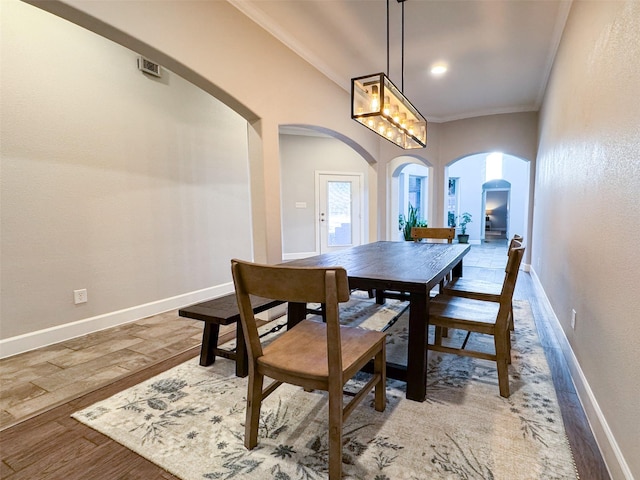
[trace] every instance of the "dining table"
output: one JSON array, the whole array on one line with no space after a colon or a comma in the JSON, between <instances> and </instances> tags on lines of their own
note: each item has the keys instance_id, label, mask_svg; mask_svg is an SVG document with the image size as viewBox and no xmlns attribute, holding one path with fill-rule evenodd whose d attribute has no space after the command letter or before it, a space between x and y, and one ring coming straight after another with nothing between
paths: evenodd
<instances>
[{"instance_id":1,"label":"dining table","mask_svg":"<svg viewBox=\"0 0 640 480\"><path fill-rule=\"evenodd\" d=\"M384 301L384 295L379 292L405 292L409 299L409 321L406 365L391 362L387 362L387 377L406 382L406 399L422 402L426 399L427 371L427 342L428 336L430 293L451 272L454 277L462 277L462 259L470 250L469 244L430 243L407 241L377 241L374 242L283 263L283 265L317 267L341 266L346 270L350 288L377 292L377 301ZM307 313L307 304L290 303L288 309L288 325L293 326L304 319Z\"/></svg>"}]
</instances>

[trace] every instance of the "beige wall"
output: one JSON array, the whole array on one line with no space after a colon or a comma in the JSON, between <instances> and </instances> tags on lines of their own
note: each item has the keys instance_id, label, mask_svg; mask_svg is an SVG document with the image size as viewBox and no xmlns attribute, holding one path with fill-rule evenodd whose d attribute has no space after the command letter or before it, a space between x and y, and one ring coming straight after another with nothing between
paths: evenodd
<instances>
[{"instance_id":1,"label":"beige wall","mask_svg":"<svg viewBox=\"0 0 640 480\"><path fill-rule=\"evenodd\" d=\"M278 129L281 124L313 124L350 140L350 146L370 161L378 145L373 135L341 113L350 96L225 2L183 2L179 4L168 2L121 2L115 10L112 2L77 2L112 25L55 0L37 4L136 51L126 50L90 32L23 2L2 0L2 116L2 334L0 356L46 344L223 293L230 288L228 268L216 259L237 256L276 263L282 259L279 148ZM137 53L142 53L204 89L199 91L178 77L167 76L161 82L149 80L134 68ZM72 305L72 289L88 288L89 302L80 306ZM183 101L175 97L166 106L164 96L179 89L190 89ZM199 117L205 108L217 108L212 124L204 124ZM38 202L47 207L33 214L24 208ZM212 94L238 112L232 112L206 93ZM122 285L117 274L124 275L130 282ZM216 210L218 200L225 202L225 208ZM114 273L102 275L102 268Z\"/></svg>"},{"instance_id":2,"label":"beige wall","mask_svg":"<svg viewBox=\"0 0 640 480\"><path fill-rule=\"evenodd\" d=\"M574 2L554 66L541 115L540 129L541 133L537 172L532 265L546 293L574 354L574 377L599 440L615 478L640 478L640 256L638 249L640 232L640 32L640 2L631 0L624 2ZM571 309L577 312L576 330L570 328ZM622 454L630 469L617 468Z\"/></svg>"},{"instance_id":3,"label":"beige wall","mask_svg":"<svg viewBox=\"0 0 640 480\"><path fill-rule=\"evenodd\" d=\"M252 257L249 179L247 122L216 99L167 70L161 79L146 76L138 70L136 53L30 5L15 1L2 1L1 154L1 289L1 339L9 338L93 319L91 330L106 325L99 316L132 310L129 321L147 313L141 306L154 304L163 311L192 301L193 292L230 287L230 256ZM88 289L88 303L74 305L73 290ZM220 234L220 224L238 235L234 238ZM59 339L49 330L48 342ZM84 332L68 327L71 335Z\"/></svg>"},{"instance_id":4,"label":"beige wall","mask_svg":"<svg viewBox=\"0 0 640 480\"><path fill-rule=\"evenodd\" d=\"M254 246L257 259L272 262L281 261L282 251L280 223L278 126L288 124L313 125L330 129L350 139L365 155L377 156L378 140L345 114L345 105L349 105L350 94L328 79L225 1L152 2L131 0L117 3L117 9L111 1L68 0L64 2L34 0L30 2L116 41L161 63L229 105L255 126L256 131L251 148L259 171L252 172L252 181L260 185L263 196L253 196L254 212L263 212L264 218L254 218ZM253 173L259 173L264 176L258 179Z\"/></svg>"}]
</instances>

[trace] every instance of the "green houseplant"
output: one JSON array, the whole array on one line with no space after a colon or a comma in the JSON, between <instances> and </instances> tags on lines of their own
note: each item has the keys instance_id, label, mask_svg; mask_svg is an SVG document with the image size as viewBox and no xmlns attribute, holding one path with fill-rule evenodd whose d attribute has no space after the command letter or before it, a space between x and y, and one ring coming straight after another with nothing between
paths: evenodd
<instances>
[{"instance_id":1,"label":"green houseplant","mask_svg":"<svg viewBox=\"0 0 640 480\"><path fill-rule=\"evenodd\" d=\"M459 225L462 233L458 234L458 239L459 243L468 243L469 237L468 233L466 235L466 230L467 224L472 222L472 216L469 212L464 212L459 218Z\"/></svg>"},{"instance_id":2,"label":"green houseplant","mask_svg":"<svg viewBox=\"0 0 640 480\"><path fill-rule=\"evenodd\" d=\"M408 209L408 213L406 218L404 214L399 214L399 230L403 232L404 239L408 241L412 240L411 235L411 229L414 227L427 227L427 221L419 218L419 208L412 206L409 202Z\"/></svg>"}]
</instances>

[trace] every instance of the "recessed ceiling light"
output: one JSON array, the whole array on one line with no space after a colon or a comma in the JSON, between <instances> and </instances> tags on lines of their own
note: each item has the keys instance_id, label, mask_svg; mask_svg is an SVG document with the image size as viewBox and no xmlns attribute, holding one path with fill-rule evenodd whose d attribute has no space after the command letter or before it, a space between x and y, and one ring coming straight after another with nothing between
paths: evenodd
<instances>
[{"instance_id":1,"label":"recessed ceiling light","mask_svg":"<svg viewBox=\"0 0 640 480\"><path fill-rule=\"evenodd\" d=\"M446 72L448 68L445 64L439 63L441 64L436 64L432 66L431 71L432 75L442 75Z\"/></svg>"}]
</instances>

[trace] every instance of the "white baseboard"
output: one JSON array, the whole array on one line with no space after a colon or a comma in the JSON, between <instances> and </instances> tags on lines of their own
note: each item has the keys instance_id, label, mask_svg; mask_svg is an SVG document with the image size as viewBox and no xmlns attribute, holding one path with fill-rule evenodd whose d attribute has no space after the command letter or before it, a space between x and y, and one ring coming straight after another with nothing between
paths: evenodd
<instances>
[{"instance_id":1,"label":"white baseboard","mask_svg":"<svg viewBox=\"0 0 640 480\"><path fill-rule=\"evenodd\" d=\"M530 267L530 274L538 294L542 298L552 316L551 326L565 358L578 396L584 410L612 479L618 479L633 480L633 476L603 413L574 353L548 298L534 269Z\"/></svg>"},{"instance_id":2,"label":"white baseboard","mask_svg":"<svg viewBox=\"0 0 640 480\"><path fill-rule=\"evenodd\" d=\"M228 294L234 291L232 282L220 285L133 307L96 316L65 324L5 339L0 341L0 359L28 351L64 341L80 336L134 321L150 316Z\"/></svg>"}]
</instances>

